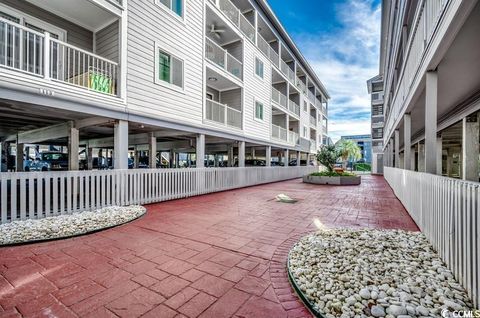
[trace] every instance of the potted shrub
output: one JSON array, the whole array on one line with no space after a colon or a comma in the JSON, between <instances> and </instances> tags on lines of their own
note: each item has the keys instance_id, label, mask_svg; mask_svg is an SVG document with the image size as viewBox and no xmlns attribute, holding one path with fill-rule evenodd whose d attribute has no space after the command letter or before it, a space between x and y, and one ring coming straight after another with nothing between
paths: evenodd
<instances>
[{"instance_id":1,"label":"potted shrub","mask_svg":"<svg viewBox=\"0 0 480 318\"><path fill-rule=\"evenodd\" d=\"M317 161L321 164L326 167L326 171L312 173L303 177L303 182L308 183L317 184L340 185L359 185L361 182L361 177L349 172L346 172L342 169L335 171L335 164L342 155L341 151L337 147L332 145L328 145L321 148L317 154Z\"/></svg>"}]
</instances>

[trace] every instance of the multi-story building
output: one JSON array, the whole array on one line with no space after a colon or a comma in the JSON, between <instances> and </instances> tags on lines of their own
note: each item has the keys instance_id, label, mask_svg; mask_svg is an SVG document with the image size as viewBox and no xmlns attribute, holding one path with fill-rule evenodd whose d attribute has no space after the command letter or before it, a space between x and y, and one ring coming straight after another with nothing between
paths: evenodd
<instances>
[{"instance_id":1,"label":"multi-story building","mask_svg":"<svg viewBox=\"0 0 480 318\"><path fill-rule=\"evenodd\" d=\"M480 43L477 38L480 31L480 2L467 0L463 1L442 0L410 1L383 0L380 63L380 76L383 80L385 116L384 139L385 162L387 166L425 172L479 182L479 120L478 111L480 107Z\"/></svg>"},{"instance_id":2,"label":"multi-story building","mask_svg":"<svg viewBox=\"0 0 480 318\"><path fill-rule=\"evenodd\" d=\"M327 134L328 92L268 5L265 0L63 0L0 0L0 139L2 143L2 161L8 161L9 154L16 152L17 171L23 170L25 147L38 144L68 146L69 168L74 171L82 167L77 154L82 153L89 169L93 168L93 158L103 156L110 158L116 168L126 169L132 156L137 166L141 155L147 155L150 168L166 162L169 167L178 166L181 160L187 166L243 166L246 158L263 158L268 166L274 156L287 163L291 157L308 156L315 153Z\"/></svg>"},{"instance_id":3,"label":"multi-story building","mask_svg":"<svg viewBox=\"0 0 480 318\"><path fill-rule=\"evenodd\" d=\"M361 156L357 161L358 162L368 163L372 163L372 140L371 135L350 135L348 136L341 136L341 140L350 140L356 143L360 150Z\"/></svg>"},{"instance_id":4,"label":"multi-story building","mask_svg":"<svg viewBox=\"0 0 480 318\"><path fill-rule=\"evenodd\" d=\"M383 80L381 76L376 76L366 82L369 94L371 94L371 128L372 152L371 156L372 170L371 170L373 174L383 174L383 131L384 127L383 98Z\"/></svg>"}]
</instances>

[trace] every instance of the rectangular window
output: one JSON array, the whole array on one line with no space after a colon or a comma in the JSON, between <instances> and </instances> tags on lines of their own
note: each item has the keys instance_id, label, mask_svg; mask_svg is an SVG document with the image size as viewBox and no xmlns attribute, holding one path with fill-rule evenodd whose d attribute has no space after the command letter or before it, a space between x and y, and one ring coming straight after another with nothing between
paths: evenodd
<instances>
[{"instance_id":1,"label":"rectangular window","mask_svg":"<svg viewBox=\"0 0 480 318\"><path fill-rule=\"evenodd\" d=\"M158 80L172 84L181 88L183 88L183 61L161 50L158 50L158 58L157 67L158 67L157 76Z\"/></svg>"},{"instance_id":2,"label":"rectangular window","mask_svg":"<svg viewBox=\"0 0 480 318\"><path fill-rule=\"evenodd\" d=\"M265 119L264 118L264 107L262 103L256 101L255 104L255 118L261 120Z\"/></svg>"},{"instance_id":3,"label":"rectangular window","mask_svg":"<svg viewBox=\"0 0 480 318\"><path fill-rule=\"evenodd\" d=\"M264 77L264 64L260 59L256 58L255 59L255 74L261 78L263 79Z\"/></svg>"},{"instance_id":4,"label":"rectangular window","mask_svg":"<svg viewBox=\"0 0 480 318\"><path fill-rule=\"evenodd\" d=\"M184 11L183 9L185 0L157 0L157 2L158 2L166 7L174 13L180 17L183 17L184 15Z\"/></svg>"}]
</instances>

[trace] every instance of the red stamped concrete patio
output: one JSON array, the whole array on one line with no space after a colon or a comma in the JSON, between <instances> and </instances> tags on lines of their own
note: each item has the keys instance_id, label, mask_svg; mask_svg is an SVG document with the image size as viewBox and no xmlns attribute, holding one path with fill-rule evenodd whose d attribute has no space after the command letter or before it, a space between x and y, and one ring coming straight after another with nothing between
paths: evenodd
<instances>
[{"instance_id":1,"label":"red stamped concrete patio","mask_svg":"<svg viewBox=\"0 0 480 318\"><path fill-rule=\"evenodd\" d=\"M118 317L293 317L311 317L289 286L285 269L286 256L289 249L301 235L316 230L313 220L317 219L327 227L354 227L418 229L382 177L364 176L360 187L334 187L303 184L300 179L150 205L146 216L128 224L104 231L76 238L0 249L0 317ZM284 193L300 200L295 204L275 203L274 198L278 193Z\"/></svg>"}]
</instances>

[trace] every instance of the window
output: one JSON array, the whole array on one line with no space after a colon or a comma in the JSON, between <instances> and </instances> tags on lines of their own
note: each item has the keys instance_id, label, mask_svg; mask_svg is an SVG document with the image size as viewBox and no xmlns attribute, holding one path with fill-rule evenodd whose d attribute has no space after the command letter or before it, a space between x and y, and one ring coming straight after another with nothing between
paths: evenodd
<instances>
[{"instance_id":1,"label":"window","mask_svg":"<svg viewBox=\"0 0 480 318\"><path fill-rule=\"evenodd\" d=\"M184 0L157 0L157 2L166 7L174 13L180 17L183 17L184 15Z\"/></svg>"},{"instance_id":2,"label":"window","mask_svg":"<svg viewBox=\"0 0 480 318\"><path fill-rule=\"evenodd\" d=\"M183 61L162 50L157 49L157 70L156 75L158 80L164 82L183 88Z\"/></svg>"},{"instance_id":3,"label":"window","mask_svg":"<svg viewBox=\"0 0 480 318\"><path fill-rule=\"evenodd\" d=\"M307 103L308 102L304 101L304 105L303 109L304 107L304 112L307 112Z\"/></svg>"},{"instance_id":4,"label":"window","mask_svg":"<svg viewBox=\"0 0 480 318\"><path fill-rule=\"evenodd\" d=\"M264 118L264 108L263 104L257 101L255 103L255 118L261 120L265 119Z\"/></svg>"},{"instance_id":5,"label":"window","mask_svg":"<svg viewBox=\"0 0 480 318\"><path fill-rule=\"evenodd\" d=\"M263 79L264 77L264 64L260 59L256 58L255 59L255 74L261 78Z\"/></svg>"}]
</instances>

